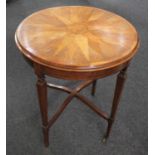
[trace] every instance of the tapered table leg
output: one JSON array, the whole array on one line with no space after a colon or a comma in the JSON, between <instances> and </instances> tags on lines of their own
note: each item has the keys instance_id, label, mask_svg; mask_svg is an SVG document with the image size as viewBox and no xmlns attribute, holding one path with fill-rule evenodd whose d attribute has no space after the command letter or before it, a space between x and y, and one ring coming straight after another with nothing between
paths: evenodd
<instances>
[{"instance_id":1,"label":"tapered table leg","mask_svg":"<svg viewBox=\"0 0 155 155\"><path fill-rule=\"evenodd\" d=\"M110 117L108 121L108 125L105 137L104 136L103 142L107 142L106 141L109 136L111 131L112 125L114 121L116 113L120 99L123 89L126 78L126 74L127 68L126 68L121 71L120 72L117 77L117 80L115 90L113 101L111 112Z\"/></svg>"},{"instance_id":2,"label":"tapered table leg","mask_svg":"<svg viewBox=\"0 0 155 155\"><path fill-rule=\"evenodd\" d=\"M49 143L49 135L48 120L48 110L47 95L47 89L46 82L44 78L45 77L38 77L38 80L36 86L37 84L37 88L39 103L40 108L42 119L42 124L43 128L44 142L45 146L48 147Z\"/></svg>"},{"instance_id":3,"label":"tapered table leg","mask_svg":"<svg viewBox=\"0 0 155 155\"><path fill-rule=\"evenodd\" d=\"M94 96L96 91L96 86L97 80L94 80L92 84L92 86L91 95Z\"/></svg>"}]
</instances>

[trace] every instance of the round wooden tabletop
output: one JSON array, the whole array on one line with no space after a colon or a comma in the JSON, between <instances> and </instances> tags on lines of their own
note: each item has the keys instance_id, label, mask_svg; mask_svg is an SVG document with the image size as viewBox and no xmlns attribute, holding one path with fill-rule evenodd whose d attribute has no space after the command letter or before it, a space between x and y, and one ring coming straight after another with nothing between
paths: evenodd
<instances>
[{"instance_id":1,"label":"round wooden tabletop","mask_svg":"<svg viewBox=\"0 0 155 155\"><path fill-rule=\"evenodd\" d=\"M18 46L24 55L33 61L46 66L53 68L61 69L66 70L94 70L108 68L126 62L132 58L136 52L138 44L138 36L136 31L134 27L126 20L120 16L108 11L92 7L78 6L64 6L62 7L57 7L45 9L34 13L22 21L17 30L15 36L16 42Z\"/></svg>"}]
</instances>

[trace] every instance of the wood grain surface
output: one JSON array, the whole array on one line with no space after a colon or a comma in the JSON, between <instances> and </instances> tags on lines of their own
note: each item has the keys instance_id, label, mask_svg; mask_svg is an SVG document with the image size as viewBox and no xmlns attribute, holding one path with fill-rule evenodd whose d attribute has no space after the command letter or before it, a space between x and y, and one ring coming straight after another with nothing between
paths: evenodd
<instances>
[{"instance_id":1,"label":"wood grain surface","mask_svg":"<svg viewBox=\"0 0 155 155\"><path fill-rule=\"evenodd\" d=\"M65 6L63 7L58 7L45 9L34 13L22 21L18 28L15 35L17 45L25 56L26 56L31 60L49 67L53 67L63 69L81 70L110 68L112 66L123 63L131 59L135 55L138 44L138 36L136 31L134 27L128 21L121 17L111 12L104 10L92 7L76 6Z\"/></svg>"}]
</instances>

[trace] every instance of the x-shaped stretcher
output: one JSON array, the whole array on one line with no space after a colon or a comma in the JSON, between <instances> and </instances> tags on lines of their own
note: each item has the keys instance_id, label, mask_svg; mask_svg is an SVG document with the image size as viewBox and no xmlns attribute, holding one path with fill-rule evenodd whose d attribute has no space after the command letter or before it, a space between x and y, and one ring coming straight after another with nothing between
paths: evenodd
<instances>
[{"instance_id":1,"label":"x-shaped stretcher","mask_svg":"<svg viewBox=\"0 0 155 155\"><path fill-rule=\"evenodd\" d=\"M81 83L81 84L74 89L71 89L67 87L53 84L49 83L47 83L44 76L38 78L37 84L39 101L41 113L42 115L42 122L43 126L44 140L45 146L48 146L49 144L49 129L59 117L67 106L72 100L75 96L77 98L85 104L91 109L104 119L107 120L108 124L107 130L103 140L103 142L107 142L106 141L109 136L111 129L115 116L116 112L119 102L120 98L123 88L126 77L126 70L128 68L121 70L117 77L117 80L115 90L112 107L110 116L99 108L91 101L84 96L78 93L80 92L80 91L91 84L92 84L92 95L96 94L95 93L96 87L96 80L86 80L82 82ZM47 87L63 91L69 94L62 104L55 113L52 118L48 120L48 113L47 94Z\"/></svg>"}]
</instances>

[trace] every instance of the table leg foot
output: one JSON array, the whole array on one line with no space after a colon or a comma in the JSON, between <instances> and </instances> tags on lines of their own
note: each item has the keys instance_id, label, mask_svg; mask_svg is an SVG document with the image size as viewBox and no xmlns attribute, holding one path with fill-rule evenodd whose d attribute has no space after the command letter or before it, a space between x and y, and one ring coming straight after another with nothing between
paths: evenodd
<instances>
[{"instance_id":1,"label":"table leg foot","mask_svg":"<svg viewBox=\"0 0 155 155\"><path fill-rule=\"evenodd\" d=\"M107 143L107 139L106 136L104 136L102 141L104 145L105 144Z\"/></svg>"},{"instance_id":2,"label":"table leg foot","mask_svg":"<svg viewBox=\"0 0 155 155\"><path fill-rule=\"evenodd\" d=\"M49 129L47 128L43 128L44 144L46 148L47 147L49 146Z\"/></svg>"}]
</instances>

